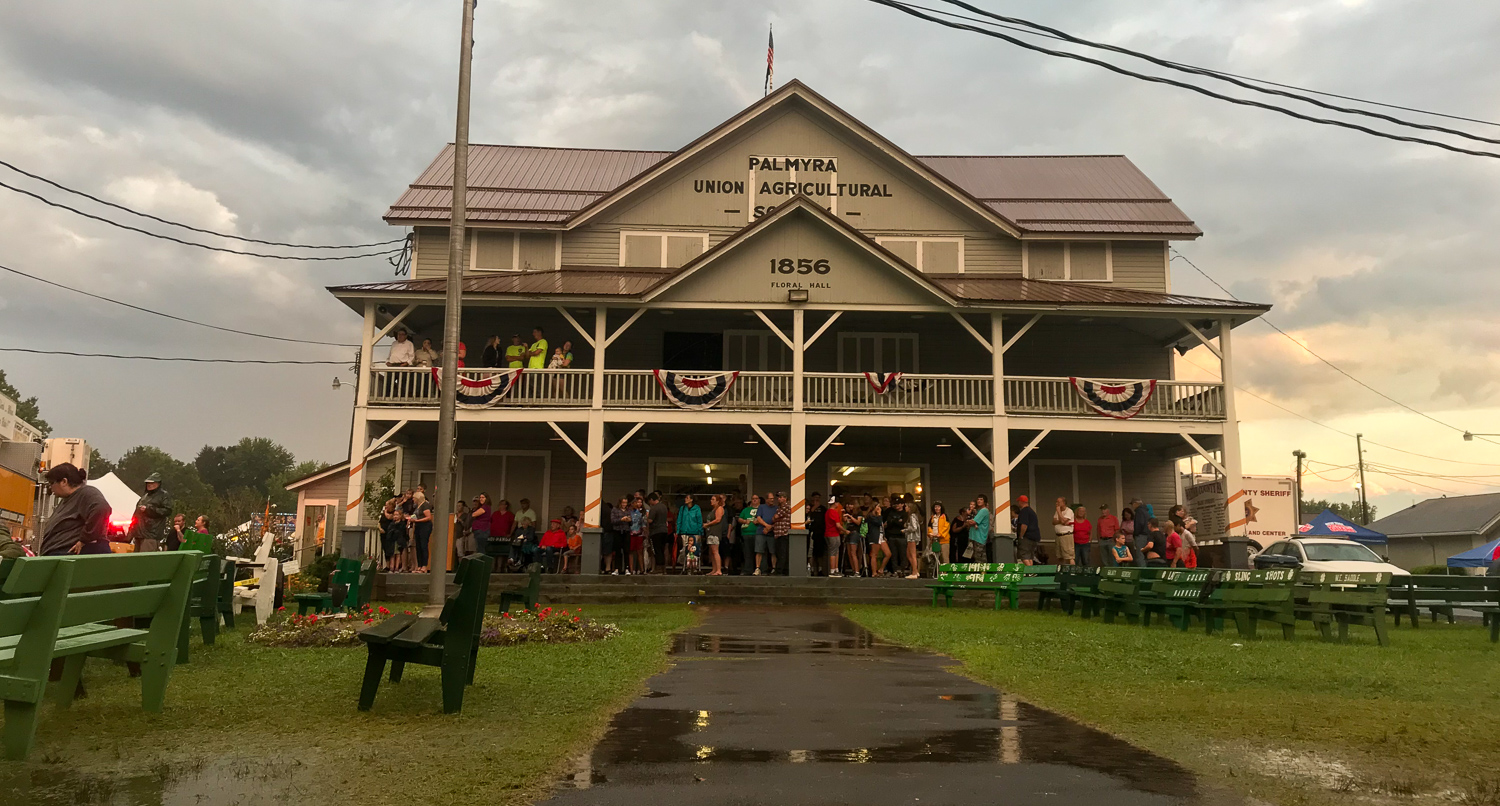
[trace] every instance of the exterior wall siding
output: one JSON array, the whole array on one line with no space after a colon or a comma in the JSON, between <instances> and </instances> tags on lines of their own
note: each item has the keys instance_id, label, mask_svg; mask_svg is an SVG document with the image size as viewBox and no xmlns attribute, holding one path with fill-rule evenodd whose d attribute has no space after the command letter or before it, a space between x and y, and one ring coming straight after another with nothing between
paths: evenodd
<instances>
[{"instance_id":1,"label":"exterior wall siding","mask_svg":"<svg viewBox=\"0 0 1500 806\"><path fill-rule=\"evenodd\" d=\"M1113 285L1118 287L1164 293L1168 291L1166 259L1167 255L1166 243L1162 241L1113 241L1111 246L1113 266Z\"/></svg>"}]
</instances>

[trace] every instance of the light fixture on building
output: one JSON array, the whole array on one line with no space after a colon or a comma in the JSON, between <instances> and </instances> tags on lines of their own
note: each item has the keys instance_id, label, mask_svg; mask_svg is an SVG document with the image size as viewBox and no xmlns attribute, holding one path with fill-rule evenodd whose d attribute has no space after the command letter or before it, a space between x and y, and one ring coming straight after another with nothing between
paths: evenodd
<instances>
[{"instance_id":1,"label":"light fixture on building","mask_svg":"<svg viewBox=\"0 0 1500 806\"><path fill-rule=\"evenodd\" d=\"M948 448L953 446L946 435L943 435L940 439L936 446L936 447L941 448Z\"/></svg>"},{"instance_id":2,"label":"light fixture on building","mask_svg":"<svg viewBox=\"0 0 1500 806\"><path fill-rule=\"evenodd\" d=\"M711 486L714 482L712 476L706 476L706 483Z\"/></svg>"},{"instance_id":3,"label":"light fixture on building","mask_svg":"<svg viewBox=\"0 0 1500 806\"><path fill-rule=\"evenodd\" d=\"M919 481L915 486L914 493L915 491L915 495L920 496L923 494L923 484Z\"/></svg>"},{"instance_id":4,"label":"light fixture on building","mask_svg":"<svg viewBox=\"0 0 1500 806\"><path fill-rule=\"evenodd\" d=\"M651 440L648 433L643 429L638 433L637 440L639 442L650 442Z\"/></svg>"},{"instance_id":5,"label":"light fixture on building","mask_svg":"<svg viewBox=\"0 0 1500 806\"><path fill-rule=\"evenodd\" d=\"M1142 442L1136 442L1133 448L1131 448L1131 452L1145 452Z\"/></svg>"},{"instance_id":6,"label":"light fixture on building","mask_svg":"<svg viewBox=\"0 0 1500 806\"><path fill-rule=\"evenodd\" d=\"M843 469L841 473L842 476L847 477L857 468L853 466L848 466Z\"/></svg>"},{"instance_id":7,"label":"light fixture on building","mask_svg":"<svg viewBox=\"0 0 1500 806\"><path fill-rule=\"evenodd\" d=\"M758 444L758 440L756 435L754 431L750 431L746 436L744 440L743 439L744 444Z\"/></svg>"},{"instance_id":8,"label":"light fixture on building","mask_svg":"<svg viewBox=\"0 0 1500 806\"><path fill-rule=\"evenodd\" d=\"M711 469L712 471L711 465L705 464L704 469L706 475L711 474Z\"/></svg>"},{"instance_id":9,"label":"light fixture on building","mask_svg":"<svg viewBox=\"0 0 1500 806\"><path fill-rule=\"evenodd\" d=\"M835 441L830 443L831 446L843 446L845 443L841 441Z\"/></svg>"},{"instance_id":10,"label":"light fixture on building","mask_svg":"<svg viewBox=\"0 0 1500 806\"><path fill-rule=\"evenodd\" d=\"M807 302L809 298L807 289L789 289L788 294L788 302Z\"/></svg>"}]
</instances>

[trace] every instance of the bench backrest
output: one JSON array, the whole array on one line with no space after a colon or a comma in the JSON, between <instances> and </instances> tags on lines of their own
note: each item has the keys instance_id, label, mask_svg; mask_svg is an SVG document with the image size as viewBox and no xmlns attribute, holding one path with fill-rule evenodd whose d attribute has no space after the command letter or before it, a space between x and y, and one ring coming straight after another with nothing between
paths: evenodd
<instances>
[{"instance_id":1,"label":"bench backrest","mask_svg":"<svg viewBox=\"0 0 1500 806\"><path fill-rule=\"evenodd\" d=\"M1483 576L1411 575L1394 577L1388 587L1389 596L1408 600L1439 601L1454 603L1500 603L1500 578Z\"/></svg>"},{"instance_id":2,"label":"bench backrest","mask_svg":"<svg viewBox=\"0 0 1500 806\"><path fill-rule=\"evenodd\" d=\"M222 558L215 554L206 554L201 557L195 573L191 596L197 616L216 615L218 611L218 601L222 587L221 583L223 563Z\"/></svg>"},{"instance_id":3,"label":"bench backrest","mask_svg":"<svg viewBox=\"0 0 1500 806\"><path fill-rule=\"evenodd\" d=\"M989 584L1015 586L1020 582L1022 564L991 564L947 564L940 566L938 579L942 582Z\"/></svg>"},{"instance_id":4,"label":"bench backrest","mask_svg":"<svg viewBox=\"0 0 1500 806\"><path fill-rule=\"evenodd\" d=\"M201 533L194 531L187 531L184 535L184 543L179 550L197 551L203 553L213 553L213 536L205 533Z\"/></svg>"},{"instance_id":5,"label":"bench backrest","mask_svg":"<svg viewBox=\"0 0 1500 806\"><path fill-rule=\"evenodd\" d=\"M1391 580L1392 574L1388 572L1327 572L1305 571L1299 574L1297 582L1302 591L1298 595L1310 603L1362 607L1385 607L1387 603L1387 587Z\"/></svg>"},{"instance_id":6,"label":"bench backrest","mask_svg":"<svg viewBox=\"0 0 1500 806\"><path fill-rule=\"evenodd\" d=\"M180 613L186 610L201 556L198 552L154 552L135 554L17 558L0 589L0 636L25 635L34 625L49 625L54 636L58 628L135 616L148 616L174 608Z\"/></svg>"},{"instance_id":7,"label":"bench backrest","mask_svg":"<svg viewBox=\"0 0 1500 806\"><path fill-rule=\"evenodd\" d=\"M486 555L471 555L460 560L455 570L454 580L459 589L446 599L440 618L447 632L444 646L452 646L456 643L462 644L467 652L467 642L476 637L482 625L483 611L487 596L492 562Z\"/></svg>"},{"instance_id":8,"label":"bench backrest","mask_svg":"<svg viewBox=\"0 0 1500 806\"><path fill-rule=\"evenodd\" d=\"M1150 589L1153 595L1159 598L1177 600L1198 600L1202 598L1204 589L1211 576L1211 571L1207 569L1166 568L1160 570L1156 578L1150 583Z\"/></svg>"}]
</instances>

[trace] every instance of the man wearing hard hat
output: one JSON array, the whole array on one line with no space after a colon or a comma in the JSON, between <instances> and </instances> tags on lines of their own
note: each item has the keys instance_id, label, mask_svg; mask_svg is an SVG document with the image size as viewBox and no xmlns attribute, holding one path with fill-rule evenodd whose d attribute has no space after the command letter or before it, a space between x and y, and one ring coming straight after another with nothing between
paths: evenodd
<instances>
[{"instance_id":1,"label":"man wearing hard hat","mask_svg":"<svg viewBox=\"0 0 1500 806\"><path fill-rule=\"evenodd\" d=\"M161 478L159 473L153 473L144 480L145 492L138 501L129 531L128 536L136 552L152 552L160 550L161 543L165 540L173 510L173 504L170 496L161 486Z\"/></svg>"}]
</instances>

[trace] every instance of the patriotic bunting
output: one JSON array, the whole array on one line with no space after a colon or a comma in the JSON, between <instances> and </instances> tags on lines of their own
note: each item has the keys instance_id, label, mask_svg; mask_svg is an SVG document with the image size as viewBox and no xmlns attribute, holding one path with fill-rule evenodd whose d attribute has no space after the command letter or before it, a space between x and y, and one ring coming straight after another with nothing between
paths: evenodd
<instances>
[{"instance_id":1,"label":"patriotic bunting","mask_svg":"<svg viewBox=\"0 0 1500 806\"><path fill-rule=\"evenodd\" d=\"M1153 395L1156 387L1156 380L1136 381L1103 381L1070 377L1069 381L1092 410L1099 414L1118 419L1129 419L1137 415Z\"/></svg>"},{"instance_id":2,"label":"patriotic bunting","mask_svg":"<svg viewBox=\"0 0 1500 806\"><path fill-rule=\"evenodd\" d=\"M483 377L470 377L460 374L457 379L457 406L465 408L486 408L496 405L516 386L523 371L522 368L491 371ZM434 366L432 373L434 383L440 385L440 368Z\"/></svg>"},{"instance_id":3,"label":"patriotic bunting","mask_svg":"<svg viewBox=\"0 0 1500 806\"><path fill-rule=\"evenodd\" d=\"M867 372L863 373L869 385L876 394L885 394L896 387L903 375L902 371L894 372Z\"/></svg>"},{"instance_id":4,"label":"patriotic bunting","mask_svg":"<svg viewBox=\"0 0 1500 806\"><path fill-rule=\"evenodd\" d=\"M667 399L680 408L691 410L704 410L714 407L723 399L739 375L739 371L704 375L687 375L672 371L658 369L653 371L656 380Z\"/></svg>"}]
</instances>

